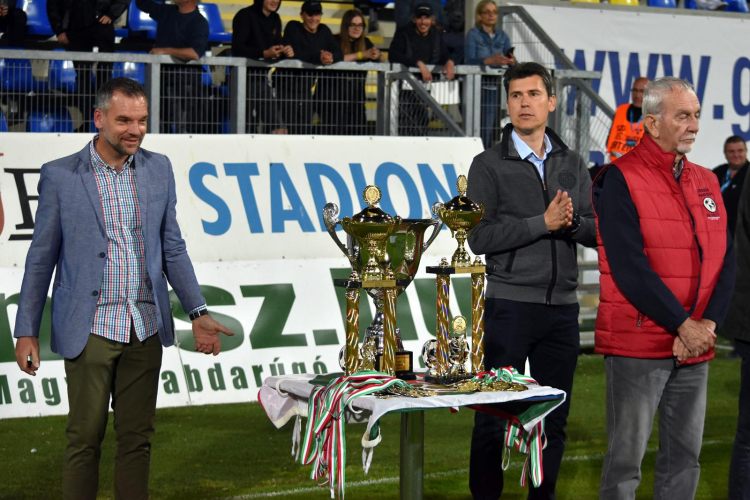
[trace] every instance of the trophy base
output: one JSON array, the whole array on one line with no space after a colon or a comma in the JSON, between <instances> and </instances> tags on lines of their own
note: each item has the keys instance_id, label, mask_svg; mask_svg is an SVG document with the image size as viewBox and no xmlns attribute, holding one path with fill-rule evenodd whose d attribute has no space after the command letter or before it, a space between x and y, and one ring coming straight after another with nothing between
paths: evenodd
<instances>
[{"instance_id":1,"label":"trophy base","mask_svg":"<svg viewBox=\"0 0 750 500\"><path fill-rule=\"evenodd\" d=\"M413 371L413 353L410 351L398 351L395 355L395 377L404 380L416 380L416 375ZM385 372L381 364L383 357L381 353L376 356L375 369L380 372Z\"/></svg>"},{"instance_id":2,"label":"trophy base","mask_svg":"<svg viewBox=\"0 0 750 500\"><path fill-rule=\"evenodd\" d=\"M471 379L474 375L470 373L458 374L447 374L441 375L437 373L430 373L430 371L426 371L424 375L424 379L426 383L438 384L439 385L448 385L460 382Z\"/></svg>"}]
</instances>

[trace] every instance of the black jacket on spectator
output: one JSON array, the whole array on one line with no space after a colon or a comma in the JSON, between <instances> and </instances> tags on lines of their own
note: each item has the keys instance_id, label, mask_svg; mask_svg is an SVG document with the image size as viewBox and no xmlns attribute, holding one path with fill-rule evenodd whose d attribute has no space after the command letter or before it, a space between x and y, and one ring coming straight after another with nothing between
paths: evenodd
<instances>
[{"instance_id":1,"label":"black jacket on spectator","mask_svg":"<svg viewBox=\"0 0 750 500\"><path fill-rule=\"evenodd\" d=\"M203 57L208 48L208 42L209 28L208 23L198 9L186 14L181 14L177 6L157 3L152 0L136 0L136 6L141 10L149 14L149 16L157 22L157 27L155 47L176 48L193 48L199 57Z\"/></svg>"},{"instance_id":2,"label":"black jacket on spectator","mask_svg":"<svg viewBox=\"0 0 750 500\"><path fill-rule=\"evenodd\" d=\"M282 45L282 30L281 19L277 12L272 12L268 17L263 14L263 0L255 0L254 5L239 10L233 20L232 52L233 56L244 57L252 59L262 59L264 50L276 45Z\"/></svg>"},{"instance_id":3,"label":"black jacket on spectator","mask_svg":"<svg viewBox=\"0 0 750 500\"><path fill-rule=\"evenodd\" d=\"M397 29L389 49L389 61L393 63L399 63L411 67L416 67L419 60L426 64L445 64L449 59L448 51L442 42L441 35L433 25L426 36L422 36L417 33L416 28L413 23L405 28Z\"/></svg>"},{"instance_id":4,"label":"black jacket on spectator","mask_svg":"<svg viewBox=\"0 0 750 500\"><path fill-rule=\"evenodd\" d=\"M335 37L327 26L320 24L316 33L311 33L305 29L302 23L298 21L290 21L287 25L284 33L283 44L292 46L295 56L294 58L305 62L317 65L321 65L320 55L320 51L323 50L330 52L333 56L333 62L339 62L343 60L343 53Z\"/></svg>"},{"instance_id":5,"label":"black jacket on spectator","mask_svg":"<svg viewBox=\"0 0 750 500\"><path fill-rule=\"evenodd\" d=\"M724 202L727 213L727 226L734 237L738 214L739 204L743 187L750 162L746 162L731 179L730 184L722 193L722 198ZM723 185L726 180L726 176L728 168L728 164L724 164L712 170L717 175L720 185Z\"/></svg>"},{"instance_id":6,"label":"black jacket on spectator","mask_svg":"<svg viewBox=\"0 0 750 500\"><path fill-rule=\"evenodd\" d=\"M52 29L56 35L67 32L70 27L83 28L91 25L101 16L108 16L114 23L123 13L128 8L129 0L48 0L46 9L49 22ZM75 11L79 14L75 16L70 15ZM92 15L88 15L89 11Z\"/></svg>"}]
</instances>

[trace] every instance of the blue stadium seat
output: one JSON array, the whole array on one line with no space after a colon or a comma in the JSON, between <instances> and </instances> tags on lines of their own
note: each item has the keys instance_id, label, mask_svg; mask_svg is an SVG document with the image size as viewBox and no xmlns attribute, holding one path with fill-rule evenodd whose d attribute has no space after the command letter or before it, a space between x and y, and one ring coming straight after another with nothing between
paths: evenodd
<instances>
[{"instance_id":1,"label":"blue stadium seat","mask_svg":"<svg viewBox=\"0 0 750 500\"><path fill-rule=\"evenodd\" d=\"M0 111L0 132L7 132L8 130L7 121L3 112L1 108Z\"/></svg>"},{"instance_id":2,"label":"blue stadium seat","mask_svg":"<svg viewBox=\"0 0 750 500\"><path fill-rule=\"evenodd\" d=\"M53 36L54 34L49 22L46 9L46 0L17 0L16 8L22 8L26 13L28 18L27 22L28 32L29 35L36 35Z\"/></svg>"},{"instance_id":3,"label":"blue stadium seat","mask_svg":"<svg viewBox=\"0 0 750 500\"><path fill-rule=\"evenodd\" d=\"M63 90L67 92L76 92L78 87L77 84L77 74L73 62L69 60L50 60L48 85L50 90Z\"/></svg>"},{"instance_id":4,"label":"blue stadium seat","mask_svg":"<svg viewBox=\"0 0 750 500\"><path fill-rule=\"evenodd\" d=\"M128 36L130 31L126 28L115 28L115 37L118 38L124 38Z\"/></svg>"},{"instance_id":5,"label":"blue stadium seat","mask_svg":"<svg viewBox=\"0 0 750 500\"><path fill-rule=\"evenodd\" d=\"M674 8L678 7L676 6L676 0L648 0L648 6L651 7Z\"/></svg>"},{"instance_id":6,"label":"blue stadium seat","mask_svg":"<svg viewBox=\"0 0 750 500\"><path fill-rule=\"evenodd\" d=\"M129 32L131 36L144 36L149 39L155 39L156 35L156 21L150 18L148 14L140 10L136 5L134 0L131 0L128 10L127 19L127 24Z\"/></svg>"},{"instance_id":7,"label":"blue stadium seat","mask_svg":"<svg viewBox=\"0 0 750 500\"><path fill-rule=\"evenodd\" d=\"M27 117L26 132L37 132L60 133L73 132L73 127L72 120L67 110L56 110L48 112L40 111L30 111Z\"/></svg>"},{"instance_id":8,"label":"blue stadium seat","mask_svg":"<svg viewBox=\"0 0 750 500\"><path fill-rule=\"evenodd\" d=\"M225 32L223 23L218 5L213 3L199 3L198 8L201 13L207 20L209 24L209 42L231 43L232 39L231 33Z\"/></svg>"},{"instance_id":9,"label":"blue stadium seat","mask_svg":"<svg viewBox=\"0 0 750 500\"><path fill-rule=\"evenodd\" d=\"M728 4L726 11L730 12L749 13L747 1L745 0L725 0Z\"/></svg>"},{"instance_id":10,"label":"blue stadium seat","mask_svg":"<svg viewBox=\"0 0 750 500\"><path fill-rule=\"evenodd\" d=\"M33 79L31 63L29 59L0 59L0 90L7 92L21 92L26 93L38 90L39 84Z\"/></svg>"},{"instance_id":11,"label":"blue stadium seat","mask_svg":"<svg viewBox=\"0 0 750 500\"><path fill-rule=\"evenodd\" d=\"M145 85L145 63L123 62L115 62L113 66L113 78L120 77L126 77L137 81L143 85Z\"/></svg>"}]
</instances>

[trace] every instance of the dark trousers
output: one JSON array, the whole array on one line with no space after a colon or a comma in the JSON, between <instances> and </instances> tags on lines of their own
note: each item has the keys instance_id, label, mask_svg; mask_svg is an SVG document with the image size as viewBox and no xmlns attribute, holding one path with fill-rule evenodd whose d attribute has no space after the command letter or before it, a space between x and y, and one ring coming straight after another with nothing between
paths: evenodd
<instances>
[{"instance_id":1,"label":"dark trousers","mask_svg":"<svg viewBox=\"0 0 750 500\"><path fill-rule=\"evenodd\" d=\"M95 76L92 72L92 62L76 61L74 65L77 75L78 88L76 105L83 115L83 125L80 131L85 132L90 131L94 108L95 95L101 85L110 79L114 63L108 62L98 62ZM100 53L113 53L115 44L115 33L113 24L104 25L97 22L83 29L68 30L66 34L69 40L66 50L78 52L90 52L97 46Z\"/></svg>"},{"instance_id":2,"label":"dark trousers","mask_svg":"<svg viewBox=\"0 0 750 500\"><path fill-rule=\"evenodd\" d=\"M741 366L741 380L739 400L739 410L737 431L735 439L730 467L729 490L729 500L750 500L750 342L736 339L736 350L742 359Z\"/></svg>"},{"instance_id":3,"label":"dark trousers","mask_svg":"<svg viewBox=\"0 0 750 500\"><path fill-rule=\"evenodd\" d=\"M578 320L579 304L550 306L487 297L486 302L485 369L513 366L522 374L525 370L525 361L528 356L532 376L542 385L549 386L565 391L567 395L566 401L546 417L545 426L547 445L543 452L544 481L539 488L530 487L528 499L554 499L556 482L562 459L566 437L565 428L569 411L573 380L580 344ZM469 482L472 495L477 500L494 500L499 499L503 489L502 453L504 437L505 420L478 411L475 415L475 425L472 433Z\"/></svg>"},{"instance_id":4,"label":"dark trousers","mask_svg":"<svg viewBox=\"0 0 750 500\"><path fill-rule=\"evenodd\" d=\"M154 420L162 353L162 347L157 334L140 343L132 329L130 343L119 343L91 334L83 352L76 359L64 359L68 386L69 412L66 432L67 442L63 479L63 493L66 500L93 500L97 497L101 445L107 426L109 400L113 409L116 444L114 486L116 500L144 500L148 498L148 489L150 458L150 437L154 431Z\"/></svg>"},{"instance_id":5,"label":"dark trousers","mask_svg":"<svg viewBox=\"0 0 750 500\"><path fill-rule=\"evenodd\" d=\"M23 45L26 34L27 22L27 14L21 9L15 8L7 15L0 18L0 31L4 32L2 39L4 43L11 46L22 47Z\"/></svg>"}]
</instances>

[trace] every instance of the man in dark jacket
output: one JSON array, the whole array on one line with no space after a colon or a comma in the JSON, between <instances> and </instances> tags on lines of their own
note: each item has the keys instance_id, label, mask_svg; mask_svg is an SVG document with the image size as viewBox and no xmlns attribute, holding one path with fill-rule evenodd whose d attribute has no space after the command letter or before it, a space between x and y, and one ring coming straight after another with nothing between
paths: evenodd
<instances>
[{"instance_id":1,"label":"man in dark jacket","mask_svg":"<svg viewBox=\"0 0 750 500\"><path fill-rule=\"evenodd\" d=\"M427 82L433 81L433 76L427 65L444 65L443 70L448 80L452 80L454 76L454 63L450 58L447 48L443 42L441 33L435 26L435 19L432 7L427 3L420 3L415 7L413 21L404 27L397 29L389 49L389 61L411 67L418 67L422 81ZM409 87L405 83L399 95L399 135L421 136L426 135L429 122L429 113L427 108Z\"/></svg>"},{"instance_id":2,"label":"man in dark jacket","mask_svg":"<svg viewBox=\"0 0 750 500\"><path fill-rule=\"evenodd\" d=\"M167 55L184 61L197 60L203 57L208 48L209 25L197 7L198 0L177 0L171 5L158 3L153 0L136 0L136 6L157 22L157 29L154 47L149 53ZM186 133L203 131L204 127L202 68L198 66L189 66L163 65L161 77L162 91L165 98L161 99L161 132Z\"/></svg>"},{"instance_id":3,"label":"man in dark jacket","mask_svg":"<svg viewBox=\"0 0 750 500\"><path fill-rule=\"evenodd\" d=\"M294 58L294 49L289 45L282 45L281 20L277 12L282 0L255 0L254 5L239 10L233 19L232 56L254 59L278 60L283 57ZM270 81L267 77L268 69L251 67L248 70L248 86L250 93L248 113L248 133L252 129L257 133L263 131L275 134L287 134L287 129L283 124ZM256 128L262 121L264 129ZM255 113L257 120L252 119Z\"/></svg>"},{"instance_id":4,"label":"man in dark jacket","mask_svg":"<svg viewBox=\"0 0 750 500\"><path fill-rule=\"evenodd\" d=\"M121 16L128 6L128 0L47 0L47 13L50 25L57 37L58 42L65 46L66 51L89 52L98 46L98 51L104 53L114 53L115 37L114 22ZM112 63L101 62L97 65L96 84L92 87L91 62L74 62L78 75L78 105L84 118L81 131L89 131L91 122L87 118L93 115L93 102L95 90L109 78L113 67Z\"/></svg>"},{"instance_id":5,"label":"man in dark jacket","mask_svg":"<svg viewBox=\"0 0 750 500\"><path fill-rule=\"evenodd\" d=\"M474 158L468 176L468 196L485 207L484 217L468 238L472 252L486 255L487 265L496 269L488 274L486 300L485 369L514 366L523 374L528 357L532 376L542 385L564 390L567 395L565 402L545 418L547 445L543 453L543 483L529 492L529 499L554 499L556 482L565 446L565 429L580 343L576 289L578 284L577 243L594 246L596 230L590 200L591 182L585 161L576 153L570 150L546 124L548 115L557 106L549 72L538 63L519 63L508 69L504 81L511 124L505 127L500 143ZM499 499L503 488L502 462L504 438L504 420L477 411L472 435L469 485L475 499Z\"/></svg>"},{"instance_id":6,"label":"man in dark jacket","mask_svg":"<svg viewBox=\"0 0 750 500\"><path fill-rule=\"evenodd\" d=\"M321 3L316 0L307 0L301 5L301 21L290 21L285 28L283 44L291 46L294 52L294 58L310 64L327 66L343 60L343 52L329 28L321 23L322 9ZM328 122L332 114L332 104L324 98L331 89L326 89L325 77L332 77L330 72L307 70L285 72L279 77L284 79L283 88L286 101L287 123L292 129L293 133L308 134L312 133L313 99L318 101L318 110L323 122Z\"/></svg>"},{"instance_id":7,"label":"man in dark jacket","mask_svg":"<svg viewBox=\"0 0 750 500\"><path fill-rule=\"evenodd\" d=\"M722 334L728 334L735 338L735 348L741 359L741 367L738 422L730 468L728 499L743 499L750 498L750 437L750 187L746 176L739 203L735 231L735 245L737 263L735 288L728 316Z\"/></svg>"},{"instance_id":8,"label":"man in dark jacket","mask_svg":"<svg viewBox=\"0 0 750 500\"><path fill-rule=\"evenodd\" d=\"M17 9L15 0L6 0L4 4L0 4L0 31L4 33L2 39L3 45L7 43L7 45L18 47L22 47L26 36L27 16L23 9Z\"/></svg>"},{"instance_id":9,"label":"man in dark jacket","mask_svg":"<svg viewBox=\"0 0 750 500\"><path fill-rule=\"evenodd\" d=\"M745 140L741 136L734 135L725 140L724 151L727 163L714 168L713 172L718 176L721 187L722 198L727 212L727 224L730 231L734 237L740 198L748 169L747 148Z\"/></svg>"}]
</instances>

